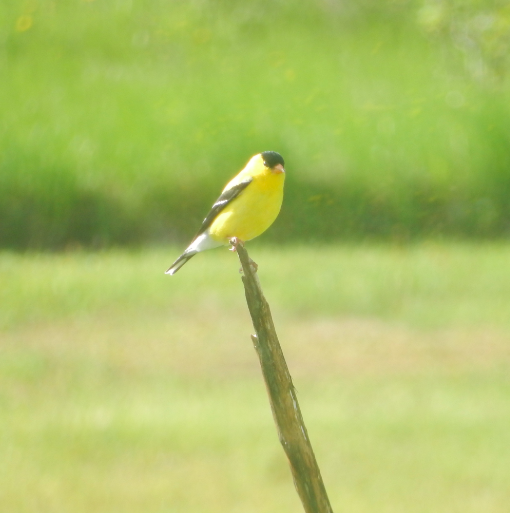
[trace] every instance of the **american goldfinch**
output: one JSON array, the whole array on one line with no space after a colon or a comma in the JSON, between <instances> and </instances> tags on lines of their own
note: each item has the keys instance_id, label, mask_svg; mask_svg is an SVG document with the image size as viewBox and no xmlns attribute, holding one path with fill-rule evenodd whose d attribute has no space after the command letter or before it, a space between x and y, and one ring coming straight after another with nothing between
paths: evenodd
<instances>
[{"instance_id":1,"label":"american goldfinch","mask_svg":"<svg viewBox=\"0 0 510 513\"><path fill-rule=\"evenodd\" d=\"M173 276L187 261L199 252L229 244L230 239L236 238L240 241L248 241L262 234L275 220L279 213L283 198L283 188L285 176L284 161L279 153L272 151L266 151L252 157L244 168L228 183L204 220L196 236L188 247L165 273Z\"/></svg>"}]
</instances>

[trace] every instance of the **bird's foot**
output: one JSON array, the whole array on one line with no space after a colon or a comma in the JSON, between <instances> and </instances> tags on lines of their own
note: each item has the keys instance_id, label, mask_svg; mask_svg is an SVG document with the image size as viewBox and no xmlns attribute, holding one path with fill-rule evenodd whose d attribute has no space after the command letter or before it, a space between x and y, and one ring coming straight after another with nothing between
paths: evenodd
<instances>
[{"instance_id":1,"label":"bird's foot","mask_svg":"<svg viewBox=\"0 0 510 513\"><path fill-rule=\"evenodd\" d=\"M229 243L233 246L228 250L235 252L237 248L238 245L240 245L244 247L244 242L238 238L237 237L233 237L229 239Z\"/></svg>"}]
</instances>

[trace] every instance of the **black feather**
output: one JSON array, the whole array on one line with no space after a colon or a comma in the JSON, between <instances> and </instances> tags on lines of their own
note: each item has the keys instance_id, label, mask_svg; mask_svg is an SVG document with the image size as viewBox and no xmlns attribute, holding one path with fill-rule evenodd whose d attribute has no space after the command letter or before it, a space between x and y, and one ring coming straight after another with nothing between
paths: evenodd
<instances>
[{"instance_id":1,"label":"black feather","mask_svg":"<svg viewBox=\"0 0 510 513\"><path fill-rule=\"evenodd\" d=\"M208 229L214 220L221 211L237 197L251 182L253 178L249 178L232 187L221 194L212 207L211 210L204 220L195 238Z\"/></svg>"},{"instance_id":2,"label":"black feather","mask_svg":"<svg viewBox=\"0 0 510 513\"><path fill-rule=\"evenodd\" d=\"M264 163L267 167L272 168L278 164L285 165L283 157L278 153L273 151L265 151L261 153L262 157L263 157Z\"/></svg>"},{"instance_id":3,"label":"black feather","mask_svg":"<svg viewBox=\"0 0 510 513\"><path fill-rule=\"evenodd\" d=\"M196 250L195 252L187 252L185 251L170 267L165 273L166 274L174 274L190 259L196 254ZM169 272L172 271L172 273Z\"/></svg>"}]
</instances>

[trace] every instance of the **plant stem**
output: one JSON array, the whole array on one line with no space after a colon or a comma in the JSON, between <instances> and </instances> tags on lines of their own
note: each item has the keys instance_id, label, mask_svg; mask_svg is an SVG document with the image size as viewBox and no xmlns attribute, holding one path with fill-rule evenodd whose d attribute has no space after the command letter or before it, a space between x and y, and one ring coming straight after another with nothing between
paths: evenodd
<instances>
[{"instance_id":1,"label":"plant stem","mask_svg":"<svg viewBox=\"0 0 510 513\"><path fill-rule=\"evenodd\" d=\"M259 280L252 262L243 246L234 241L243 271L242 279L248 306L256 333L251 337L259 359L280 441L288 458L296 488L306 513L333 513L302 416L293 384L275 329L269 306L262 292Z\"/></svg>"}]
</instances>

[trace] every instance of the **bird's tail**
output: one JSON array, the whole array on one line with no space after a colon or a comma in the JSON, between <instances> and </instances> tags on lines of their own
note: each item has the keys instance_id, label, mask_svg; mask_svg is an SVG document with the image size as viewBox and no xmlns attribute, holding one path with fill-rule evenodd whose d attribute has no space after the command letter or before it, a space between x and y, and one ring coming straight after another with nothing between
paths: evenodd
<instances>
[{"instance_id":1,"label":"bird's tail","mask_svg":"<svg viewBox=\"0 0 510 513\"><path fill-rule=\"evenodd\" d=\"M172 265L165 273L166 274L174 275L183 265L197 253L196 251L192 251L190 252L184 252Z\"/></svg>"}]
</instances>

